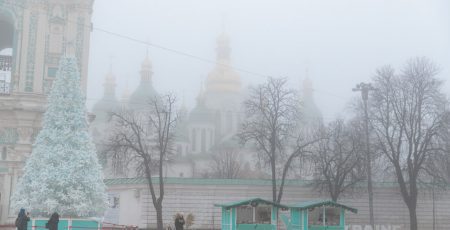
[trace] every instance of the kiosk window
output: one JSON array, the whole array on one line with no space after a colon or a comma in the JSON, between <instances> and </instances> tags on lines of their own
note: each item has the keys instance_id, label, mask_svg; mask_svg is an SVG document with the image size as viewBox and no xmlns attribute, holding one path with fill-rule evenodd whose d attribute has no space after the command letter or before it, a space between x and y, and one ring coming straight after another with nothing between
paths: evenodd
<instances>
[{"instance_id":1,"label":"kiosk window","mask_svg":"<svg viewBox=\"0 0 450 230\"><path fill-rule=\"evenodd\" d=\"M323 208L321 207L314 207L316 208L309 209L308 214L308 221L309 225L323 225Z\"/></svg>"},{"instance_id":2,"label":"kiosk window","mask_svg":"<svg viewBox=\"0 0 450 230\"><path fill-rule=\"evenodd\" d=\"M331 226L335 226L340 225L340 210L337 208L328 207L327 209L326 207L326 218L327 222L326 225Z\"/></svg>"},{"instance_id":3,"label":"kiosk window","mask_svg":"<svg viewBox=\"0 0 450 230\"><path fill-rule=\"evenodd\" d=\"M242 207L237 207L237 212L236 214L237 218L236 223L239 224L244 224L253 223L253 207L249 206L240 206Z\"/></svg>"},{"instance_id":4,"label":"kiosk window","mask_svg":"<svg viewBox=\"0 0 450 230\"><path fill-rule=\"evenodd\" d=\"M256 219L256 223L265 224L270 224L271 222L271 207L269 206L257 206L256 209L256 213L255 217Z\"/></svg>"}]
</instances>

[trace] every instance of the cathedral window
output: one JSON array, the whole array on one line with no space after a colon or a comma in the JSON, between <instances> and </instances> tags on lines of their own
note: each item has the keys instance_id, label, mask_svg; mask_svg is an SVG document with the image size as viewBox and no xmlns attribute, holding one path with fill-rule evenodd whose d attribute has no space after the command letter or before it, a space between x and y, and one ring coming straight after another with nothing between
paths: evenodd
<instances>
[{"instance_id":1,"label":"cathedral window","mask_svg":"<svg viewBox=\"0 0 450 230\"><path fill-rule=\"evenodd\" d=\"M12 56L8 53L13 51L9 50L11 49L7 49L0 51L0 94L9 94L10 92L11 77L12 63Z\"/></svg>"},{"instance_id":2,"label":"cathedral window","mask_svg":"<svg viewBox=\"0 0 450 230\"><path fill-rule=\"evenodd\" d=\"M5 94L10 94L12 90L11 83L13 81L12 77L12 73L14 68L14 60L13 56L15 47L14 46L14 37L17 36L14 27L14 21L13 16L6 12L0 9L0 95Z\"/></svg>"},{"instance_id":3,"label":"cathedral window","mask_svg":"<svg viewBox=\"0 0 450 230\"><path fill-rule=\"evenodd\" d=\"M213 146L214 142L213 144L214 137L213 134L213 130L209 130L209 137L210 135L209 143L210 141L209 145L212 146Z\"/></svg>"},{"instance_id":4,"label":"cathedral window","mask_svg":"<svg viewBox=\"0 0 450 230\"><path fill-rule=\"evenodd\" d=\"M196 135L196 131L194 128L192 131L192 151L196 151L196 138L197 140Z\"/></svg>"},{"instance_id":5,"label":"cathedral window","mask_svg":"<svg viewBox=\"0 0 450 230\"><path fill-rule=\"evenodd\" d=\"M58 69L58 68L53 67L49 67L47 72L47 76L52 78L56 77L56 73Z\"/></svg>"},{"instance_id":6,"label":"cathedral window","mask_svg":"<svg viewBox=\"0 0 450 230\"><path fill-rule=\"evenodd\" d=\"M204 129L202 129L201 136L201 152L206 152L206 130Z\"/></svg>"},{"instance_id":7,"label":"cathedral window","mask_svg":"<svg viewBox=\"0 0 450 230\"><path fill-rule=\"evenodd\" d=\"M53 54L58 54L62 53L63 49L64 38L63 31L60 25L56 24L51 24L50 27L49 46L48 51Z\"/></svg>"}]
</instances>

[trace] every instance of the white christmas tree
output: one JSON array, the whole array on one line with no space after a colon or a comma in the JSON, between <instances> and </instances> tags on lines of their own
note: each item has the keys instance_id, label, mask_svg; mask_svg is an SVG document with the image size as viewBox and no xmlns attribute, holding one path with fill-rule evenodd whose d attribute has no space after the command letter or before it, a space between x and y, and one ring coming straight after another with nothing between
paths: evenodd
<instances>
[{"instance_id":1,"label":"white christmas tree","mask_svg":"<svg viewBox=\"0 0 450 230\"><path fill-rule=\"evenodd\" d=\"M36 138L31 155L27 161L24 170L24 174L19 180L11 202L17 210L22 207L32 211L43 213L50 213L57 212L63 215L90 216L101 213L106 208L107 198L103 181L102 170L98 160L94 145L88 132L88 127L86 118L85 99L80 88L80 77L77 67L77 60L73 57L62 57L57 75L48 99L48 107L44 115L43 127Z\"/></svg>"}]
</instances>

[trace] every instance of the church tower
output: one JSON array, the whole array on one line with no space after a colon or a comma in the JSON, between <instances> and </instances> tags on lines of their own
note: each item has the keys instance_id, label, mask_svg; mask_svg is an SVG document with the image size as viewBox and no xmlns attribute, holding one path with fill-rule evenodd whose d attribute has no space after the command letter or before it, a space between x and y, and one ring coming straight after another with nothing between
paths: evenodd
<instances>
[{"instance_id":1,"label":"church tower","mask_svg":"<svg viewBox=\"0 0 450 230\"><path fill-rule=\"evenodd\" d=\"M236 133L240 122L241 106L241 101L242 97L241 92L241 80L239 75L231 66L231 54L230 39L225 33L221 33L217 39L216 54L216 64L212 71L208 75L206 83L205 96L205 106L212 111L214 115L215 129L215 144L219 144L219 143L229 139Z\"/></svg>"},{"instance_id":2,"label":"church tower","mask_svg":"<svg viewBox=\"0 0 450 230\"><path fill-rule=\"evenodd\" d=\"M136 89L131 95L129 99L129 104L130 108L135 109L143 109L148 108L148 104L150 101L158 96L158 94L153 86L152 79L153 73L152 64L150 60L147 51L147 54L141 65L140 76L140 83Z\"/></svg>"},{"instance_id":3,"label":"church tower","mask_svg":"<svg viewBox=\"0 0 450 230\"><path fill-rule=\"evenodd\" d=\"M25 159L30 155L34 138L41 128L41 121L44 110L45 111L46 97L56 76L59 60L63 54L68 53L75 55L78 60L82 89L86 91L90 34L92 29L91 20L93 0L0 0L0 148L2 152L0 160L0 225L13 217L16 210L9 209L9 198L19 176Z\"/></svg>"},{"instance_id":4,"label":"church tower","mask_svg":"<svg viewBox=\"0 0 450 230\"><path fill-rule=\"evenodd\" d=\"M120 104L116 96L116 78L112 71L112 67L107 75L106 73L105 80L103 85L104 91L103 96L93 107L92 112L95 116L94 121L90 125L90 129L92 130L94 139L101 138L101 134L104 133L105 129L109 122L109 113L115 111L120 108Z\"/></svg>"},{"instance_id":5,"label":"church tower","mask_svg":"<svg viewBox=\"0 0 450 230\"><path fill-rule=\"evenodd\" d=\"M301 109L302 113L301 123L301 127L305 128L310 128L314 129L315 128L323 123L323 119L322 114L320 110L316 104L314 99L314 95L313 82L309 77L309 73L308 69L306 69L301 92L302 93L301 97L302 107Z\"/></svg>"}]
</instances>

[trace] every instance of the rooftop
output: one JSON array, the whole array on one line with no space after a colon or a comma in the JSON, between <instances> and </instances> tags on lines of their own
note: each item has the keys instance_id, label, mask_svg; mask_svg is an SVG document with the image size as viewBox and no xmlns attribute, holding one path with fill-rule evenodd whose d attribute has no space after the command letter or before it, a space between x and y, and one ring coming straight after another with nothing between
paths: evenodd
<instances>
[{"instance_id":1,"label":"rooftop","mask_svg":"<svg viewBox=\"0 0 450 230\"><path fill-rule=\"evenodd\" d=\"M290 205L287 206L290 208L294 208L303 210L317 207L326 206L337 207L342 208L346 210L350 211L354 213L357 213L357 209L338 203L331 200L323 200L321 201L312 201L302 202Z\"/></svg>"}]
</instances>

